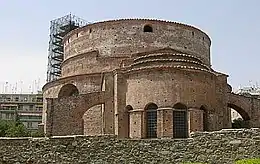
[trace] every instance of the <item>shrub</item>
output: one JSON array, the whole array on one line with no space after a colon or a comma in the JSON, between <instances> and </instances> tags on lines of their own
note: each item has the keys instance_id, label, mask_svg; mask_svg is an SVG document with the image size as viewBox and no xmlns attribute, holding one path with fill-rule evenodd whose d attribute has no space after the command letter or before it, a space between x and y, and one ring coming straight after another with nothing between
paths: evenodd
<instances>
[{"instance_id":1,"label":"shrub","mask_svg":"<svg viewBox=\"0 0 260 164\"><path fill-rule=\"evenodd\" d=\"M21 122L17 121L1 120L0 121L0 137L25 137L29 136L29 132Z\"/></svg>"}]
</instances>

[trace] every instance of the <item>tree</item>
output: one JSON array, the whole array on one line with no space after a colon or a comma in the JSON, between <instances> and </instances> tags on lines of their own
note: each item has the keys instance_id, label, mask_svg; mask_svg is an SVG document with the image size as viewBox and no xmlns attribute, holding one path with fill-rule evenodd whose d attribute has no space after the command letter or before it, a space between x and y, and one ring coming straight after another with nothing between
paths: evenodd
<instances>
[{"instance_id":1,"label":"tree","mask_svg":"<svg viewBox=\"0 0 260 164\"><path fill-rule=\"evenodd\" d=\"M6 135L7 130L11 127L11 125L10 121L2 120L0 120L0 137L5 137Z\"/></svg>"},{"instance_id":2,"label":"tree","mask_svg":"<svg viewBox=\"0 0 260 164\"><path fill-rule=\"evenodd\" d=\"M24 137L29 136L30 133L29 132L21 122L17 120L15 121L4 120L0 120L0 137Z\"/></svg>"}]
</instances>

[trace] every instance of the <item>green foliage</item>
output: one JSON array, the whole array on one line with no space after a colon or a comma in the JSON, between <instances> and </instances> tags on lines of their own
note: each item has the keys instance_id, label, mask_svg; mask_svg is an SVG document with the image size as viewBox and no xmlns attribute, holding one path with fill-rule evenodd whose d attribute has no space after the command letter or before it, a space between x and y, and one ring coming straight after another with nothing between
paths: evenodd
<instances>
[{"instance_id":1,"label":"green foliage","mask_svg":"<svg viewBox=\"0 0 260 164\"><path fill-rule=\"evenodd\" d=\"M20 121L14 121L0 120L0 137L25 137L29 136L30 133L29 132L25 127Z\"/></svg>"},{"instance_id":2,"label":"green foliage","mask_svg":"<svg viewBox=\"0 0 260 164\"><path fill-rule=\"evenodd\" d=\"M236 163L234 164L260 164L260 158L256 159L245 159L236 161Z\"/></svg>"},{"instance_id":3,"label":"green foliage","mask_svg":"<svg viewBox=\"0 0 260 164\"><path fill-rule=\"evenodd\" d=\"M184 163L182 164L202 164L204 163L196 162L186 162Z\"/></svg>"},{"instance_id":4,"label":"green foliage","mask_svg":"<svg viewBox=\"0 0 260 164\"><path fill-rule=\"evenodd\" d=\"M12 122L10 121L0 120L0 137L5 137L8 129L11 128L12 124Z\"/></svg>"},{"instance_id":5,"label":"green foliage","mask_svg":"<svg viewBox=\"0 0 260 164\"><path fill-rule=\"evenodd\" d=\"M240 118L233 120L232 127L233 128L248 128L249 127L248 122L243 120L242 118Z\"/></svg>"}]
</instances>

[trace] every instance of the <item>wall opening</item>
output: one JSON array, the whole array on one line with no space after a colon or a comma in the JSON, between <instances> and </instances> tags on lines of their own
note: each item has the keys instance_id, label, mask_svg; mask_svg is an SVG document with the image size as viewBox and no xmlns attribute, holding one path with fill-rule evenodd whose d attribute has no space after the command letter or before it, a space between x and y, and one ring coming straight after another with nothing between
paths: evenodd
<instances>
[{"instance_id":1,"label":"wall opening","mask_svg":"<svg viewBox=\"0 0 260 164\"><path fill-rule=\"evenodd\" d=\"M184 104L178 103L173 106L174 109L173 114L173 137L176 138L187 138L188 136L188 125L187 112L187 108Z\"/></svg>"},{"instance_id":2,"label":"wall opening","mask_svg":"<svg viewBox=\"0 0 260 164\"><path fill-rule=\"evenodd\" d=\"M124 126L126 126L126 129L124 130L128 131L125 133L127 133L127 137L130 137L130 118L129 111L132 111L133 109L134 108L130 105L127 105L125 108L125 113L126 117L124 117L125 120L125 124L126 123L128 124ZM136 124L136 123L137 122L133 123Z\"/></svg>"},{"instance_id":3,"label":"wall opening","mask_svg":"<svg viewBox=\"0 0 260 164\"><path fill-rule=\"evenodd\" d=\"M146 137L149 138L157 138L157 111L158 107L157 105L153 103L148 103L150 104L147 104L145 108L146 116Z\"/></svg>"},{"instance_id":4,"label":"wall opening","mask_svg":"<svg viewBox=\"0 0 260 164\"><path fill-rule=\"evenodd\" d=\"M72 84L67 84L63 86L60 90L58 96L59 98L64 97L74 96L79 95L79 92L76 86Z\"/></svg>"},{"instance_id":5,"label":"wall opening","mask_svg":"<svg viewBox=\"0 0 260 164\"><path fill-rule=\"evenodd\" d=\"M125 108L126 111L130 111L133 110L132 106L131 105L127 105Z\"/></svg>"},{"instance_id":6,"label":"wall opening","mask_svg":"<svg viewBox=\"0 0 260 164\"><path fill-rule=\"evenodd\" d=\"M152 26L148 25L145 25L143 29L144 32L153 32L153 30Z\"/></svg>"},{"instance_id":7,"label":"wall opening","mask_svg":"<svg viewBox=\"0 0 260 164\"><path fill-rule=\"evenodd\" d=\"M208 125L208 112L207 108L202 105L200 108L201 111L202 109L203 113L203 118L202 116L203 120L203 131L208 131L209 130Z\"/></svg>"},{"instance_id":8,"label":"wall opening","mask_svg":"<svg viewBox=\"0 0 260 164\"><path fill-rule=\"evenodd\" d=\"M241 108L233 104L228 104L228 106L230 114L230 119L232 124L232 128L236 128L234 129L241 128L250 128L249 122L250 118L247 112Z\"/></svg>"}]
</instances>

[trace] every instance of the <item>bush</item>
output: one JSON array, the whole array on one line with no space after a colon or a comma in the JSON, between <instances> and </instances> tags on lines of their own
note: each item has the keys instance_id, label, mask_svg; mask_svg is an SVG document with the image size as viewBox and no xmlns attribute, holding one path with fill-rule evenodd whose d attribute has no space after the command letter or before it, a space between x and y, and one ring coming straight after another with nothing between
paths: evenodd
<instances>
[{"instance_id":1,"label":"bush","mask_svg":"<svg viewBox=\"0 0 260 164\"><path fill-rule=\"evenodd\" d=\"M17 121L0 120L0 137L25 137L29 136L30 133L29 132L21 122Z\"/></svg>"}]
</instances>

